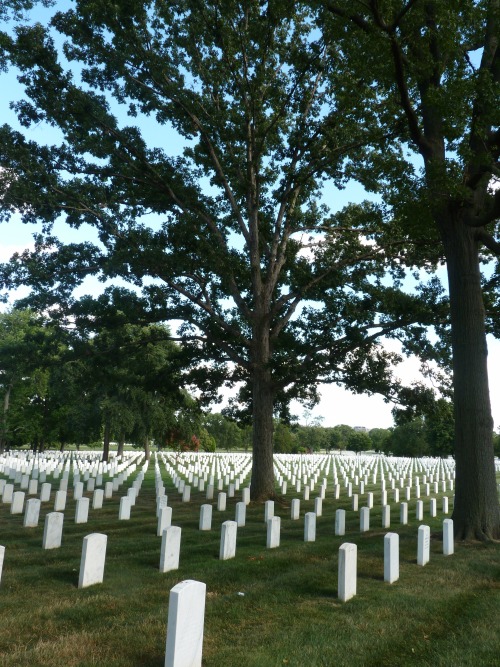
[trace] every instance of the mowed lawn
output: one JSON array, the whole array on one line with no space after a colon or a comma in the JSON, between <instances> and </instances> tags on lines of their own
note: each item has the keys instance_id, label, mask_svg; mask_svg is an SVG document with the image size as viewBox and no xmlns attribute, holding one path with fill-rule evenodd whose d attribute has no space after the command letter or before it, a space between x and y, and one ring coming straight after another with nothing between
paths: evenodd
<instances>
[{"instance_id":1,"label":"mowed lawn","mask_svg":"<svg viewBox=\"0 0 500 667\"><path fill-rule=\"evenodd\" d=\"M6 549L0 590L0 666L5 667L90 667L161 667L164 663L169 592L174 585L189 578L207 583L203 664L207 667L312 667L406 665L493 667L500 664L500 543L458 543L452 556L442 556L442 493L437 494L437 518L429 517L429 498L424 497L424 522L415 520L415 498L408 502L408 526L399 524L399 506L388 492L392 518L390 530L381 529L380 485L367 484L365 491L375 493L369 532L360 534L359 512L354 510L343 486L338 501L329 477L322 515L317 518L317 541L304 543L304 513L314 510L319 484L307 502L288 484L288 493L275 502L275 514L281 517L281 543L277 549L267 550L263 503L250 503L245 527L238 528L236 558L219 561L221 522L235 519L235 503L241 500L241 490L227 500L227 511L217 512L217 490L214 495L212 531L198 530L200 508L207 496L192 487L190 503L183 503L164 467L159 465L172 512L172 524L182 528L180 569L163 574L159 572L161 538L157 534L154 464L152 460L129 521L118 521L119 500L136 477L134 473L100 510L90 510L88 524L74 524L75 503L69 490L60 549L42 550L44 516L53 509L57 480L53 485L50 502L43 503L38 528L23 528L23 515L10 515L10 506L0 501L0 544ZM84 589L77 589L83 537L95 531L108 535L104 583ZM338 548L347 541L358 546L357 596L345 604L337 596ZM383 583L383 539L389 530L400 535L400 579L394 584ZM417 530L421 523L431 526L430 562L424 567L417 566ZM346 536L334 536L335 510L346 509ZM301 497L300 521L290 520L290 500ZM453 492L447 491L451 513ZM363 495L359 497L359 508L365 504Z\"/></svg>"}]
</instances>

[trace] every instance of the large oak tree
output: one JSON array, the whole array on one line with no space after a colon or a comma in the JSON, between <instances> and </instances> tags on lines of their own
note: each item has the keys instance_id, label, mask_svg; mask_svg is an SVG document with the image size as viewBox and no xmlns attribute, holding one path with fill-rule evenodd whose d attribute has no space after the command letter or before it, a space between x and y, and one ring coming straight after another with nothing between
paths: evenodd
<instances>
[{"instance_id":1,"label":"large oak tree","mask_svg":"<svg viewBox=\"0 0 500 667\"><path fill-rule=\"evenodd\" d=\"M410 234L418 227L420 233L438 233L447 266L451 315L455 419L455 447L457 482L453 517L456 536L460 538L494 538L500 536L500 512L496 487L492 435L493 429L487 371L487 326L498 332L498 324L486 318L481 262L500 254L498 227L500 216L500 3L496 0L447 2L410 0L404 1L369 0L357 3L329 1L322 3L325 39L344 51L347 67L360 87L376 92L376 103L381 110L377 120L381 131L395 130L408 157L400 162L400 170L387 171L381 150L369 154L358 176L377 182L386 199L400 215ZM365 108L356 109L358 120L368 119ZM498 296L485 295L487 304L498 304ZM488 285L498 288L498 269ZM339 20L344 26L344 38L339 40ZM411 165L422 164L421 172Z\"/></svg>"},{"instance_id":2,"label":"large oak tree","mask_svg":"<svg viewBox=\"0 0 500 667\"><path fill-rule=\"evenodd\" d=\"M13 258L14 274L4 273L11 281L26 280L38 292L61 304L86 274L125 278L143 292L128 301L130 310L145 309L149 318L182 320L179 336L192 370L189 380L208 390L223 383L243 386L239 399L247 401L252 413L254 463L251 488L254 500L274 494L272 455L273 412L284 412L292 398L313 398L318 382L343 382L358 391L391 391L388 354L376 343L382 335L400 334L414 321L431 322L433 317L424 302L384 283L390 259L394 275L400 278L408 246L397 236L387 234L383 212L372 206L353 206L334 216L321 205L325 186L334 191L343 185L345 163L362 155L365 147L390 140L374 123L359 123L351 107L363 102L349 72L338 66L344 56L325 45L311 8L287 1L264 3L254 0L164 1L76 0L74 9L54 15L50 26L21 26L10 36L4 35L4 53L20 71L27 97L15 105L20 122L27 127L45 123L58 129L62 141L53 145L37 143L9 127L1 129L2 207L5 217L19 210L26 222L43 222L44 230L37 238L35 252ZM97 231L98 241L67 245L50 233L53 223L62 215L69 226L89 225ZM435 300L437 285L425 289L428 302ZM109 290L109 306L123 293ZM127 125L127 114L141 126Z\"/></svg>"}]
</instances>

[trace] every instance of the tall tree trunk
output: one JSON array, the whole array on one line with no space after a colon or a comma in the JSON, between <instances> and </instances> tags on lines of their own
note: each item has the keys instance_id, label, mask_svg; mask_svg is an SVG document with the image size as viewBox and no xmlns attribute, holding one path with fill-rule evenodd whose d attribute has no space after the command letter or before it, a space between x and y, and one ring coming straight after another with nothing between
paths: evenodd
<instances>
[{"instance_id":1,"label":"tall tree trunk","mask_svg":"<svg viewBox=\"0 0 500 667\"><path fill-rule=\"evenodd\" d=\"M485 327L485 313L481 285L478 244L475 238L475 230L450 215L447 220L439 222L447 260L451 314L455 427L456 489L453 517L456 539L492 539L500 537L500 511L496 487L493 442L493 424L490 401L487 365L487 347Z\"/></svg>"},{"instance_id":2,"label":"tall tree trunk","mask_svg":"<svg viewBox=\"0 0 500 667\"><path fill-rule=\"evenodd\" d=\"M252 440L253 448L253 460L251 482L251 500L265 500L275 496L274 483L273 456L273 419L274 395L271 370L269 365L270 359L269 332L268 326L264 325L255 330L254 341L252 372L252 400L253 408L252 412L253 422Z\"/></svg>"},{"instance_id":3,"label":"tall tree trunk","mask_svg":"<svg viewBox=\"0 0 500 667\"><path fill-rule=\"evenodd\" d=\"M122 435L119 439L117 449L117 457L123 457L124 447L125 441L125 437L123 436Z\"/></svg>"},{"instance_id":4,"label":"tall tree trunk","mask_svg":"<svg viewBox=\"0 0 500 667\"><path fill-rule=\"evenodd\" d=\"M111 426L109 417L105 416L104 426L103 443L103 451L102 462L108 462L109 460L110 439L111 435Z\"/></svg>"},{"instance_id":5,"label":"tall tree trunk","mask_svg":"<svg viewBox=\"0 0 500 667\"><path fill-rule=\"evenodd\" d=\"M147 461L151 460L150 459L151 454L150 449L150 440L149 436L146 436L144 442L144 449L146 460Z\"/></svg>"},{"instance_id":6,"label":"tall tree trunk","mask_svg":"<svg viewBox=\"0 0 500 667\"><path fill-rule=\"evenodd\" d=\"M4 400L2 420L2 427L0 433L0 453L3 453L5 449L5 445L7 442L7 416L9 408L11 390L13 385L9 384L11 385L7 385Z\"/></svg>"}]
</instances>

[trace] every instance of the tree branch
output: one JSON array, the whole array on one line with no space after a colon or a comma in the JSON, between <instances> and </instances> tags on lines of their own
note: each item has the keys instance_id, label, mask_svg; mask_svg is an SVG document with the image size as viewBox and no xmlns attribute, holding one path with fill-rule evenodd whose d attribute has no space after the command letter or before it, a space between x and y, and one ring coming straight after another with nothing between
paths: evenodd
<instances>
[{"instance_id":1,"label":"tree branch","mask_svg":"<svg viewBox=\"0 0 500 667\"><path fill-rule=\"evenodd\" d=\"M478 229L476 232L476 239L495 254L500 256L500 241L498 241L491 235L483 229Z\"/></svg>"}]
</instances>

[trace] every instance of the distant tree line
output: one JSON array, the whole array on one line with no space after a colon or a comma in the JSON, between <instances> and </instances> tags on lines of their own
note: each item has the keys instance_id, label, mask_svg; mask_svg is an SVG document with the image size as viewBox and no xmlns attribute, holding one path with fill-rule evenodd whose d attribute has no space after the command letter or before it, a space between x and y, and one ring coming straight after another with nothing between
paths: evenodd
<instances>
[{"instance_id":1,"label":"distant tree line","mask_svg":"<svg viewBox=\"0 0 500 667\"><path fill-rule=\"evenodd\" d=\"M390 428L374 428L367 431L359 430L343 424L332 427L324 427L320 425L289 425L279 421L275 426L274 451L284 453L303 453L324 451L352 451L356 452L375 451L389 455L409 457L436 456L446 457L452 455L454 438L453 409L452 403L444 399L440 399L435 402L434 411L428 414L410 417L395 414L395 426ZM500 433L494 435L495 454L500 457Z\"/></svg>"}]
</instances>

